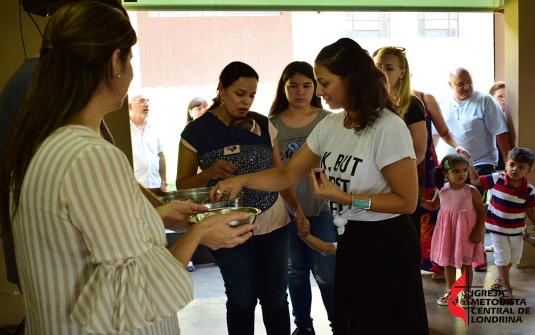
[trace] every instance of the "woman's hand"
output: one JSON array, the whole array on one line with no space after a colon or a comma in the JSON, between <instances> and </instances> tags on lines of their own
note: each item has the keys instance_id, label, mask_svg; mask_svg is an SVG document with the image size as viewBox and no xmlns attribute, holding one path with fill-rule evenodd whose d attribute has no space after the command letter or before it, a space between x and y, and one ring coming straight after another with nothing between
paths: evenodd
<instances>
[{"instance_id":1,"label":"woman's hand","mask_svg":"<svg viewBox=\"0 0 535 335\"><path fill-rule=\"evenodd\" d=\"M163 182L162 181L160 188L160 189L163 193L167 193L168 192L167 187L167 183Z\"/></svg>"},{"instance_id":2,"label":"woman's hand","mask_svg":"<svg viewBox=\"0 0 535 335\"><path fill-rule=\"evenodd\" d=\"M216 250L220 248L232 248L239 244L242 244L252 236L252 230L258 227L258 224L244 224L237 227L232 227L228 225L228 222L235 220L242 220L248 217L248 213L227 213L229 214L213 215L193 225L190 229L200 234L200 244L202 244L213 250Z\"/></svg>"},{"instance_id":3,"label":"woman's hand","mask_svg":"<svg viewBox=\"0 0 535 335\"><path fill-rule=\"evenodd\" d=\"M320 173L320 181L318 182L315 175L314 170L311 170L310 177L310 182L311 188L315 197L317 198L334 201L341 197L341 193L340 189L331 182L329 180L325 174L323 169Z\"/></svg>"},{"instance_id":4,"label":"woman's hand","mask_svg":"<svg viewBox=\"0 0 535 335\"><path fill-rule=\"evenodd\" d=\"M190 223L186 219L188 216L202 212L208 211L207 207L190 202L178 201L173 201L169 203L158 207L157 206L156 210L162 219L164 223L165 228L175 231L181 232L186 230L190 227Z\"/></svg>"},{"instance_id":5,"label":"woman's hand","mask_svg":"<svg viewBox=\"0 0 535 335\"><path fill-rule=\"evenodd\" d=\"M221 198L223 193L226 192L230 193L229 199L235 199L242 188L246 180L243 176L235 177L220 181L211 189L209 193L211 202L219 202Z\"/></svg>"},{"instance_id":6,"label":"woman's hand","mask_svg":"<svg viewBox=\"0 0 535 335\"><path fill-rule=\"evenodd\" d=\"M224 179L233 177L238 168L231 163L225 160L219 160L208 168L201 172L205 174L211 179L224 178Z\"/></svg>"},{"instance_id":7,"label":"woman's hand","mask_svg":"<svg viewBox=\"0 0 535 335\"><path fill-rule=\"evenodd\" d=\"M455 148L456 153L463 155L467 158L470 159L471 157L469 153L465 148L460 145Z\"/></svg>"}]
</instances>

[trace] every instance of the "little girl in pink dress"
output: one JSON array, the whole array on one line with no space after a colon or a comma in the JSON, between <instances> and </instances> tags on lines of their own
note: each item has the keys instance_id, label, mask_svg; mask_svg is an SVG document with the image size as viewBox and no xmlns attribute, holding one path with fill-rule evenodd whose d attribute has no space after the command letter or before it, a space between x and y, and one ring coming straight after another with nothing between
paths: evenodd
<instances>
[{"instance_id":1,"label":"little girl in pink dress","mask_svg":"<svg viewBox=\"0 0 535 335\"><path fill-rule=\"evenodd\" d=\"M467 274L471 287L473 275L472 262L483 262L483 253L481 245L481 233L484 228L485 211L480 194L476 188L466 183L469 179L469 162L463 155L454 154L445 156L439 166L435 169L434 176L435 185L439 190L431 201L422 200L421 206L429 210L435 210L440 208L431 246L430 259L444 268L447 290L436 302L440 305L448 305L448 299L451 294L451 288L456 279L456 269L461 268L463 273ZM468 288L464 288L460 304L464 308L469 307L471 298L468 293Z\"/></svg>"}]
</instances>

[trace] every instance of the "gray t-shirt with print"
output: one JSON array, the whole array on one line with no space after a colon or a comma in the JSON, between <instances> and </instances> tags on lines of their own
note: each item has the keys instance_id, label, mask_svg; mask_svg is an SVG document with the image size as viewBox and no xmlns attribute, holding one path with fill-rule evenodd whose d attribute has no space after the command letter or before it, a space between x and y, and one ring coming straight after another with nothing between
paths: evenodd
<instances>
[{"instance_id":1,"label":"gray t-shirt with print","mask_svg":"<svg viewBox=\"0 0 535 335\"><path fill-rule=\"evenodd\" d=\"M332 112L322 109L314 120L306 126L299 128L291 128L284 124L279 115L270 117L270 121L278 131L277 136L278 145L282 162L284 164L305 144L308 136L320 121ZM294 185L294 189L305 216L317 216L323 212L329 211L328 203L322 199L315 198L310 187L309 177L308 175Z\"/></svg>"}]
</instances>

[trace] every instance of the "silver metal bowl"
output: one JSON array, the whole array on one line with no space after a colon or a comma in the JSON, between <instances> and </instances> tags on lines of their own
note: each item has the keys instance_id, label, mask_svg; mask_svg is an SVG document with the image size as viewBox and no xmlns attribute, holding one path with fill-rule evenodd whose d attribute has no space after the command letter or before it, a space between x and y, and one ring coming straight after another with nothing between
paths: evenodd
<instances>
[{"instance_id":1,"label":"silver metal bowl","mask_svg":"<svg viewBox=\"0 0 535 335\"><path fill-rule=\"evenodd\" d=\"M193 224L199 222L208 217L214 215L231 213L238 212L244 212L250 215L245 219L239 220L235 220L228 222L229 226L235 227L243 224L252 223L255 221L257 215L261 213L261 210L251 207L226 207L224 208L220 208L211 210L208 212L195 214L188 217L188 221Z\"/></svg>"},{"instance_id":2,"label":"silver metal bowl","mask_svg":"<svg viewBox=\"0 0 535 335\"><path fill-rule=\"evenodd\" d=\"M160 199L166 203L177 200L180 201L186 201L190 200L194 203L202 205L209 209L213 209L225 207L237 207L241 206L242 202L243 193L241 191L235 199L229 200L229 192L224 192L219 202L215 203L211 203L210 200L209 192L212 188L206 187L204 188L183 189L170 192L160 197Z\"/></svg>"}]
</instances>

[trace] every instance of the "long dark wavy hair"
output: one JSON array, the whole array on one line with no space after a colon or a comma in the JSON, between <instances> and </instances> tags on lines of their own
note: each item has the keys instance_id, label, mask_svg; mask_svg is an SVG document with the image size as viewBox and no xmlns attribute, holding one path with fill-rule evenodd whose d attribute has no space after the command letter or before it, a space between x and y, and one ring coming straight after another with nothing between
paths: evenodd
<instances>
[{"instance_id":1,"label":"long dark wavy hair","mask_svg":"<svg viewBox=\"0 0 535 335\"><path fill-rule=\"evenodd\" d=\"M402 114L399 108L391 99L389 95L388 84L387 78L383 72L377 68L367 51L361 48L359 44L353 40L348 38L342 38L336 42L323 48L316 58L315 65L324 67L331 73L340 77L343 79L348 78L348 85L350 101L348 105L343 108L347 113L347 118L357 125L354 129L356 134L358 134L367 127L372 125L378 117L381 109L385 108L398 115Z\"/></svg>"},{"instance_id":2,"label":"long dark wavy hair","mask_svg":"<svg viewBox=\"0 0 535 335\"><path fill-rule=\"evenodd\" d=\"M225 89L232 85L236 81L242 77L251 78L255 78L259 81L259 77L256 71L249 65L239 61L235 61L228 64L222 71L219 77L219 82L217 90L218 92L217 96L213 100L212 98L213 103L207 110L207 112L215 109L220 106L221 102L221 96L219 92L221 88Z\"/></svg>"},{"instance_id":3,"label":"long dark wavy hair","mask_svg":"<svg viewBox=\"0 0 535 335\"><path fill-rule=\"evenodd\" d=\"M300 61L296 61L287 65L283 71L278 83L276 94L268 115L273 116L278 115L288 108L289 104L285 91L285 86L288 80L289 80L297 74L301 74L312 80L314 88L314 93L310 104L315 107L322 108L321 98L316 95L317 82L314 76L313 69L309 63Z\"/></svg>"},{"instance_id":4,"label":"long dark wavy hair","mask_svg":"<svg viewBox=\"0 0 535 335\"><path fill-rule=\"evenodd\" d=\"M465 156L458 154L451 154L445 156L442 160L440 164L434 169L433 174L433 181L437 189L442 189L446 181L445 175L451 168L454 164L459 163L465 163L470 165L469 161ZM467 178L465 182L466 184L470 184L471 177L470 176L470 171L468 171Z\"/></svg>"},{"instance_id":5,"label":"long dark wavy hair","mask_svg":"<svg viewBox=\"0 0 535 335\"><path fill-rule=\"evenodd\" d=\"M132 46L137 42L136 34L124 12L111 6L94 1L82 1L65 5L51 17L44 31L39 62L35 72L27 95L18 112L8 139L6 152L0 163L0 221L2 225L2 232L12 238L11 218L11 207L14 216L18 208L24 177L33 157L44 140L56 130L63 126L86 106L99 86L103 83L112 91L117 91L111 57L115 50L120 49L120 59L125 65ZM10 207L10 193L12 193L12 206Z\"/></svg>"}]
</instances>

